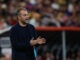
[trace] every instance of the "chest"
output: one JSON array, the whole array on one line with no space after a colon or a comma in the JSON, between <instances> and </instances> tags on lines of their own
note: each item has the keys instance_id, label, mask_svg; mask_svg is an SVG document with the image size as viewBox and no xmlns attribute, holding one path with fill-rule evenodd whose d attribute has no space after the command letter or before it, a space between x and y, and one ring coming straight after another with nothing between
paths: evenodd
<instances>
[{"instance_id":1,"label":"chest","mask_svg":"<svg viewBox=\"0 0 80 60\"><path fill-rule=\"evenodd\" d=\"M31 38L31 34L30 33L31 31L27 28L19 28L17 31L18 34L17 35L19 40L23 40L21 39L27 40Z\"/></svg>"}]
</instances>

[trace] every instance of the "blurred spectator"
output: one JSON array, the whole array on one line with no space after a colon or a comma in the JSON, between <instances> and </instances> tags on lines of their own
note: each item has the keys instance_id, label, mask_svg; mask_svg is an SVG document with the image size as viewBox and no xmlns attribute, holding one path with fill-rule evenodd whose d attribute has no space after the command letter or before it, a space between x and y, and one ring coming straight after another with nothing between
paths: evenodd
<instances>
[{"instance_id":1,"label":"blurred spectator","mask_svg":"<svg viewBox=\"0 0 80 60\"><path fill-rule=\"evenodd\" d=\"M11 22L11 17L10 16L6 16L5 21L6 22L9 27Z\"/></svg>"},{"instance_id":2,"label":"blurred spectator","mask_svg":"<svg viewBox=\"0 0 80 60\"><path fill-rule=\"evenodd\" d=\"M2 30L8 27L8 26L2 18L0 18L0 30Z\"/></svg>"},{"instance_id":3,"label":"blurred spectator","mask_svg":"<svg viewBox=\"0 0 80 60\"><path fill-rule=\"evenodd\" d=\"M74 2L70 0L68 4L68 11L71 12L73 11L74 7Z\"/></svg>"},{"instance_id":4,"label":"blurred spectator","mask_svg":"<svg viewBox=\"0 0 80 60\"><path fill-rule=\"evenodd\" d=\"M39 13L35 13L34 12L33 17L30 21L30 25L31 24L34 26L42 26L42 22L41 15Z\"/></svg>"},{"instance_id":5,"label":"blurred spectator","mask_svg":"<svg viewBox=\"0 0 80 60\"><path fill-rule=\"evenodd\" d=\"M71 60L70 57L66 57L68 58L65 60Z\"/></svg>"},{"instance_id":6,"label":"blurred spectator","mask_svg":"<svg viewBox=\"0 0 80 60\"><path fill-rule=\"evenodd\" d=\"M62 4L60 5L65 4L68 2L65 0L58 0L59 4Z\"/></svg>"},{"instance_id":7,"label":"blurred spectator","mask_svg":"<svg viewBox=\"0 0 80 60\"><path fill-rule=\"evenodd\" d=\"M49 0L44 0L43 3L44 7L50 7L51 5L51 1Z\"/></svg>"},{"instance_id":8,"label":"blurred spectator","mask_svg":"<svg viewBox=\"0 0 80 60\"><path fill-rule=\"evenodd\" d=\"M60 7L57 0L52 0L53 3L51 5L52 8L56 10L59 10Z\"/></svg>"},{"instance_id":9,"label":"blurred spectator","mask_svg":"<svg viewBox=\"0 0 80 60\"><path fill-rule=\"evenodd\" d=\"M11 60L11 54L7 53L6 55L5 53L5 60Z\"/></svg>"},{"instance_id":10,"label":"blurred spectator","mask_svg":"<svg viewBox=\"0 0 80 60\"><path fill-rule=\"evenodd\" d=\"M31 13L33 17L33 18L29 20L31 20L30 23L35 25L36 26L54 26L58 27L65 26L69 26L73 25L75 28L76 26L79 27L80 23L78 23L77 22L77 20L75 24L74 22L73 24L73 21L74 19L70 17L79 16L76 18L80 17L80 12L79 14L80 10L80 4L79 0L67 0L69 1L65 0L43 0L45 1L41 0L9 0L11 1L7 0L9 1L1 0L0 5L0 13L3 18L4 16L5 22L7 22L9 26L10 24L10 26L15 24L16 22L16 20L14 20L14 16L16 16L16 11L18 7L23 7L27 8L30 13ZM33 16L36 15L40 15L40 17L38 16L36 16L36 18ZM34 20L35 24L31 22L33 22ZM78 24L79 25L76 25L76 23ZM6 20L7 19L9 20Z\"/></svg>"},{"instance_id":11,"label":"blurred spectator","mask_svg":"<svg viewBox=\"0 0 80 60\"><path fill-rule=\"evenodd\" d=\"M5 60L5 56L4 55L0 55L0 60Z\"/></svg>"},{"instance_id":12,"label":"blurred spectator","mask_svg":"<svg viewBox=\"0 0 80 60\"><path fill-rule=\"evenodd\" d=\"M80 60L80 49L77 53L77 57L76 60Z\"/></svg>"},{"instance_id":13,"label":"blurred spectator","mask_svg":"<svg viewBox=\"0 0 80 60\"><path fill-rule=\"evenodd\" d=\"M28 10L32 10L33 8L33 6L30 2L30 0L25 0L26 4L26 7Z\"/></svg>"},{"instance_id":14,"label":"blurred spectator","mask_svg":"<svg viewBox=\"0 0 80 60\"><path fill-rule=\"evenodd\" d=\"M50 52L46 52L45 57L41 60L54 60L54 57L52 53Z\"/></svg>"},{"instance_id":15,"label":"blurred spectator","mask_svg":"<svg viewBox=\"0 0 80 60\"><path fill-rule=\"evenodd\" d=\"M72 16L72 19L69 24L69 26L74 26L72 27L76 26L74 27L80 27L80 21L79 17L74 16L73 18Z\"/></svg>"},{"instance_id":16,"label":"blurred spectator","mask_svg":"<svg viewBox=\"0 0 80 60\"><path fill-rule=\"evenodd\" d=\"M42 60L42 56L38 55L37 56L37 60Z\"/></svg>"},{"instance_id":17,"label":"blurred spectator","mask_svg":"<svg viewBox=\"0 0 80 60\"><path fill-rule=\"evenodd\" d=\"M12 20L10 24L11 26L17 23L17 18L18 17L14 16L13 15Z\"/></svg>"}]
</instances>

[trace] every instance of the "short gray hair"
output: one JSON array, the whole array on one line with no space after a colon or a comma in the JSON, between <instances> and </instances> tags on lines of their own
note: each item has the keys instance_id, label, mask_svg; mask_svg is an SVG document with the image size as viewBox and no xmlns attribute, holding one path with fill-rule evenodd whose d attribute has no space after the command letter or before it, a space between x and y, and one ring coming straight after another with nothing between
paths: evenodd
<instances>
[{"instance_id":1,"label":"short gray hair","mask_svg":"<svg viewBox=\"0 0 80 60\"><path fill-rule=\"evenodd\" d=\"M22 10L29 11L25 8L22 7L18 8L18 9L16 13L17 16L20 15L20 11Z\"/></svg>"}]
</instances>

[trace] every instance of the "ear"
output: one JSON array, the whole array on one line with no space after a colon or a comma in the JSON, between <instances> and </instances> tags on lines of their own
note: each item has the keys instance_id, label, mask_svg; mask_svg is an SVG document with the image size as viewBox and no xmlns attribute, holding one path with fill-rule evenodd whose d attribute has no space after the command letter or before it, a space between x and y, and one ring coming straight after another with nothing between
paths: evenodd
<instances>
[{"instance_id":1,"label":"ear","mask_svg":"<svg viewBox=\"0 0 80 60\"><path fill-rule=\"evenodd\" d=\"M18 19L20 19L20 16L17 16Z\"/></svg>"}]
</instances>

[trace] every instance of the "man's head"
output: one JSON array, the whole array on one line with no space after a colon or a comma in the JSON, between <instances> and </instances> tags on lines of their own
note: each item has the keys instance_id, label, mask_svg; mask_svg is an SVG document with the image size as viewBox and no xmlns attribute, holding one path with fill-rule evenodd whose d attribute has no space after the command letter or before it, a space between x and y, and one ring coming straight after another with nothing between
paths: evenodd
<instances>
[{"instance_id":1,"label":"man's head","mask_svg":"<svg viewBox=\"0 0 80 60\"><path fill-rule=\"evenodd\" d=\"M20 22L24 24L27 24L29 21L29 17L28 12L26 8L19 8L17 11L17 17Z\"/></svg>"}]
</instances>

